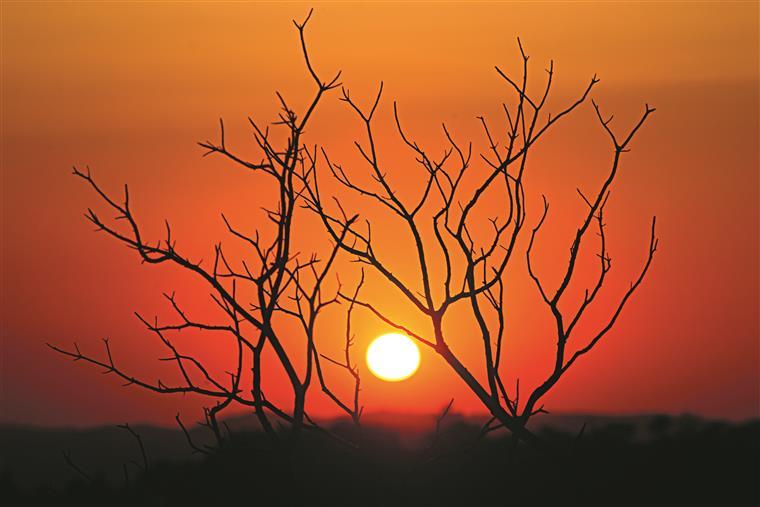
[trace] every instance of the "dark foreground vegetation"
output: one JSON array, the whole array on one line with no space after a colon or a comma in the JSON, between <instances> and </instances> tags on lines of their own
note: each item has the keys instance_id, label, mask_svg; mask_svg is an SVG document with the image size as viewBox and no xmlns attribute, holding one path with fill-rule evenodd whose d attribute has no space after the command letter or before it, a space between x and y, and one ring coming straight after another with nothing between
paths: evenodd
<instances>
[{"instance_id":1,"label":"dark foreground vegetation","mask_svg":"<svg viewBox=\"0 0 760 507\"><path fill-rule=\"evenodd\" d=\"M553 451L536 452L501 434L480 435L481 427L466 419L454 417L435 431L410 437L408 429L370 426L358 431L349 425L334 424L333 433L360 443L355 449L317 433L305 433L295 440L286 433L278 444L256 431L233 431L228 442L213 454L196 453L191 459L156 459L168 455L165 446L177 444L185 435L164 429L144 440L148 458L144 463L138 447L131 449L117 473L93 472L90 463L74 461L74 452L69 455L78 472L64 461L58 448L48 450L58 467L69 472L69 478L59 484L24 484L15 477L12 457L24 443L18 429L2 428L3 473L0 481L1 505L142 505L151 506L222 505L234 501L242 505L282 506L513 505L759 505L760 420L739 424L706 422L690 417L651 417L597 420L578 432L544 426L539 432ZM90 435L100 453L123 452ZM34 443L27 445L33 453Z\"/></svg>"}]
</instances>

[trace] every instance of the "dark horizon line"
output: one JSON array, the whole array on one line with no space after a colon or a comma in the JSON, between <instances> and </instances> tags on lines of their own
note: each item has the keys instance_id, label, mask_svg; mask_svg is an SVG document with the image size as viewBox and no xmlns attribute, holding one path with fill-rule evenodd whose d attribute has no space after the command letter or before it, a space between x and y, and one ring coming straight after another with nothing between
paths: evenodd
<instances>
[{"instance_id":1,"label":"dark horizon line","mask_svg":"<svg viewBox=\"0 0 760 507\"><path fill-rule=\"evenodd\" d=\"M587 418L600 420L611 419L632 419L651 418L664 416L671 418L693 418L703 422L721 422L736 425L740 425L760 420L760 413L753 416L738 417L720 416L710 416L688 411L678 412L651 411L631 412L560 411L537 415L535 419L540 425L542 421L563 418L571 418L578 419ZM0 430L19 428L28 429L36 429L48 431L65 430L87 431L113 427L125 421L119 421L90 424L47 424L0 420ZM382 422L373 424L372 419L376 417L392 417L429 418L433 421L440 416L440 412L411 412L387 410L374 411L366 411L362 417L362 422L367 421L367 426L393 426ZM446 419L462 419L471 420L481 418L486 421L490 416L484 412L464 412L453 410L446 415ZM171 419L172 423L163 424L154 422L138 421L128 423L134 427L165 429L172 430L177 429L175 420ZM352 421L349 417L339 414L331 417L312 416L314 420L323 424L332 424ZM227 421L242 420L248 418L255 419L255 414L242 412L231 415L221 420ZM199 424L188 416L188 425L195 429Z\"/></svg>"}]
</instances>

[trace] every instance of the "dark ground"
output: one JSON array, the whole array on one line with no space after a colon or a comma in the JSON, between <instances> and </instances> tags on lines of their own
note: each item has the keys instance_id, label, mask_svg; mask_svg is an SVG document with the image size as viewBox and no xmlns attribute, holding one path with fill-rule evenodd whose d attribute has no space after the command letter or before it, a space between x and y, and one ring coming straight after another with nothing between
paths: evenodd
<instances>
[{"instance_id":1,"label":"dark ground","mask_svg":"<svg viewBox=\"0 0 760 507\"><path fill-rule=\"evenodd\" d=\"M10 426L0 427L0 504L7 505L137 505L156 506L219 505L232 501L259 506L322 505L382 506L499 505L760 505L760 420L736 424L706 421L693 417L648 416L613 418L586 416L554 416L538 423L537 430L551 446L552 452L540 452L517 445L503 433L478 440L480 425L471 419L449 416L436 439L433 418L394 416L370 420L360 433L347 423L333 422L331 431L361 444L357 450L315 433L304 434L297 445L288 438L276 445L241 419L230 420L231 440L213 456L193 455L181 431L144 426L133 427L144 441L150 463L147 473L141 470L142 459L134 438L123 429L57 430ZM60 451L69 449L72 462L90 478L86 479L66 465ZM198 444L209 441L203 428L191 432ZM584 421L588 423L581 436L577 435Z\"/></svg>"}]
</instances>

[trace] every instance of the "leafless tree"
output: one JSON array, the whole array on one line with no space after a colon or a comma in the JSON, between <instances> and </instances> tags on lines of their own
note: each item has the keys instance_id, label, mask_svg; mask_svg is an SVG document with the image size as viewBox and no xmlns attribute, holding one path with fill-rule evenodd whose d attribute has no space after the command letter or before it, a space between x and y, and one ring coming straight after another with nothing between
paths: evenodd
<instances>
[{"instance_id":1,"label":"leafless tree","mask_svg":"<svg viewBox=\"0 0 760 507\"><path fill-rule=\"evenodd\" d=\"M291 425L294 431L319 428L306 412L306 398L316 370L320 386L335 403L358 423L361 413L359 402L359 374L349 357L350 340L346 343L344 365L356 383L353 402L345 403L327 386L322 370L315 330L318 318L326 307L339 302L336 290L327 295L326 281L331 275L339 246L335 245L323 261L313 255L305 260L292 250L295 215L314 167L303 143L303 133L323 97L339 85L340 72L328 81L323 81L311 65L304 32L312 12L302 23L295 22L307 70L316 85L316 92L303 113L298 115L286 102L281 93L277 93L282 110L273 127L283 133L284 143L276 142L269 129L248 118L262 159L257 162L246 161L226 145L224 124L220 119L220 141L199 143L209 155L221 155L241 167L276 183L276 201L264 210L276 231L273 238L266 240L256 231L250 234L238 229L222 214L223 220L230 234L247 248L248 257L235 261L227 257L221 243L215 244L213 262L194 261L178 250L168 221L165 236L160 242L146 239L130 206L129 191L125 184L123 202L111 196L96 182L89 169L81 170L75 167L73 173L89 185L123 226L104 220L91 208L85 216L100 231L136 251L144 263L173 265L194 274L209 286L213 300L226 317L226 322L212 323L196 321L182 307L173 293L164 295L177 317L175 322L166 324L137 315L146 328L157 337L170 354L161 360L175 363L182 381L177 385L149 382L122 369L115 358L109 341L105 340L105 357L99 358L83 353L75 342L72 350L48 344L53 349L74 359L92 364L118 376L128 385L134 385L160 394L193 393L216 401L205 412L205 425L212 430L220 445L224 437L218 417L225 408L236 403L252 409L266 432L275 436L272 416ZM235 345L234 367L224 380L213 375L200 359L182 352L169 335L184 330L226 334ZM293 395L292 410L279 406L264 395L265 382L262 376L262 356L266 347L270 347L287 376ZM299 373L282 332L274 323L278 315L294 319L302 332L305 369ZM194 445L178 414L176 420L197 452L210 452L205 448ZM354 219L348 219L337 237L343 239ZM243 379L245 370L251 370L250 383ZM288 333L287 342L291 348L295 339Z\"/></svg>"},{"instance_id":2,"label":"leafless tree","mask_svg":"<svg viewBox=\"0 0 760 507\"><path fill-rule=\"evenodd\" d=\"M528 59L518 38L522 64L522 78L516 81L496 67L497 73L516 97L511 107L503 104L505 133L498 136L483 117L479 118L489 150L478 158L486 167L486 177L472 176L475 190L468 192L462 183L473 171L472 142L464 147L442 126L447 147L438 158L419 145L401 126L397 104L392 104L396 128L426 179L414 202L403 202L378 157L378 147L373 131L373 120L382 96L382 84L369 110L362 109L344 88L341 98L358 118L366 134L366 143L353 142L374 181L370 184L357 183L357 169L348 170L333 160L323 148L321 158L333 179L352 192L378 204L405 228L414 247L419 279L407 281L396 275L373 239L371 220L358 221L355 214L349 214L336 196L330 201L322 195L316 170L304 196L310 209L320 217L326 230L338 246L387 282L430 322L430 333L418 332L381 309L376 303L341 293L342 298L375 314L381 321L413 337L437 353L480 400L492 417L484 431L505 427L523 441L537 443L537 437L525 427L531 416L544 411L541 399L576 361L591 350L613 326L626 303L646 275L657 247L654 217L644 266L600 329L571 354L567 348L575 327L601 290L611 265L606 242L603 214L612 186L631 141L654 109L646 105L642 116L623 137L614 133L593 100L597 118L610 139L613 156L609 174L591 198L578 191L588 208L571 243L567 268L554 291L537 273L531 261L535 239L546 219L549 206L544 197L543 211L530 235L526 256L528 270L556 325L556 348L553 367L546 379L521 402L519 380L513 390L507 388L501 374L505 320L504 290L520 237L524 235L527 216L524 178L530 154L548 130L587 101L598 80L594 75L577 99L553 115L545 112L554 77L553 61L546 70L548 76L541 97L530 97L528 90ZM444 330L445 315L457 304L467 305L477 323L477 338L482 344L484 362L482 375L474 373L451 349ZM559 306L575 273L582 242L595 228L599 236L599 274L575 311L568 313ZM492 188L501 193L502 209L491 221L492 233L486 242L475 240L473 211L484 202L483 195ZM437 276L431 263L435 251L443 257L445 276ZM421 225L427 221L434 233L425 235ZM489 311L496 315L496 325L489 324Z\"/></svg>"},{"instance_id":3,"label":"leafless tree","mask_svg":"<svg viewBox=\"0 0 760 507\"><path fill-rule=\"evenodd\" d=\"M126 430L135 440L137 444L140 451L142 464L132 460L130 462L143 472L147 472L149 468L149 462L146 450L141 436L127 423L121 425L117 425L118 428Z\"/></svg>"},{"instance_id":4,"label":"leafless tree","mask_svg":"<svg viewBox=\"0 0 760 507\"><path fill-rule=\"evenodd\" d=\"M639 120L622 136L614 133L592 100L598 121L609 136L613 156L608 175L591 198L577 190L587 207L570 247L568 264L555 290L550 290L531 262L536 237L546 220L549 206L546 200L533 228L525 227L527 217L524 179L530 154L549 129L585 104L598 80L595 75L577 98L555 114L545 112L554 76L553 62L547 70L548 78L539 98L528 94L528 58L518 40L522 62L522 77L517 81L495 68L515 97L512 106L504 105L504 134L498 134L480 117L489 150L473 161L472 143L460 145L444 124L443 133L447 147L438 158L415 142L402 127L396 103L393 108L397 131L425 175L425 182L414 202L403 202L380 161L372 124L382 95L382 84L369 110L364 110L342 89L342 101L356 114L366 133L366 143L354 142L374 181L370 186L358 182L355 171L347 170L330 158L326 149L306 148L303 132L323 96L338 87L339 72L331 81L322 81L311 65L304 36L307 20L296 24L307 68L318 89L312 101L300 116L277 94L283 110L274 126L288 134L280 147L268 130L250 119L253 136L262 154L260 162L246 161L226 146L224 124L220 121L221 141L199 143L208 153L220 155L277 183L277 202L266 211L277 232L271 242L237 229L223 216L228 231L247 246L255 259L232 262L218 243L210 267L194 261L178 251L168 223L163 241L146 241L131 210L127 186L122 204L106 194L87 171L74 170L74 174L86 181L127 226L124 230L104 221L91 209L86 216L100 230L138 252L143 262L152 264L171 263L198 276L210 286L214 300L228 318L227 323L200 323L188 316L172 294L166 297L180 321L166 325L137 316L167 348L183 379L182 385L151 384L117 368L107 340L104 360L83 354L75 343L73 350L50 347L73 358L94 364L132 384L160 393L196 393L218 401L205 412L206 425L223 441L217 415L233 402L252 408L267 433L274 434L271 416L290 423L296 432L302 428L319 429L306 412L306 396L315 374L322 390L358 424L361 416L359 370L349 354L353 343L350 320L355 306L368 310L384 323L408 334L437 353L483 404L492 417L483 428L484 433L503 427L525 442L540 443L526 425L533 415L545 411L540 401L574 363L593 348L615 324L626 303L645 277L657 247L654 218L644 267L619 300L612 314L577 349L568 348L573 330L599 294L611 266L605 235L604 211L612 185L631 142L654 109L647 105ZM525 256L528 272L557 327L554 365L547 377L521 402L519 380L508 390L501 376L506 316L504 292L521 236L530 238ZM316 167L322 164L339 185L380 205L405 227L415 252L419 279L406 281L394 273L373 240L371 222L347 211L339 199L323 196ZM365 272L355 291L345 293L340 287L328 297L324 286L341 251L387 282L429 321L429 332L416 332L372 302L359 298ZM167 335L185 328L229 334L237 348L235 367L226 382L212 376L200 360L180 352ZM473 315L484 361L480 375L464 364L449 346L443 320L454 305L465 305ZM292 249L293 226L299 206L307 208L318 216L334 246L322 262L315 255L303 261ZM331 359L318 352L314 328L324 307L343 301L348 306L344 359ZM575 273L582 243L595 230L599 233L599 274L586 291L579 306L569 314L561 304ZM288 377L294 400L292 410L281 408L263 394L262 351L269 345ZM296 320L304 336L305 372L299 373L274 321L278 314ZM491 221L491 236L484 242L476 239L475 210L483 205L486 191L501 192L503 206ZM342 367L354 380L354 397L345 403L327 385L320 360ZM431 260L435 250L444 260L443 276L437 276ZM472 175L470 167L477 162L484 164L487 176ZM249 387L244 387L241 372L249 366L253 375ZM242 286L254 293L252 303L242 296ZM466 191L465 179L473 179L474 191ZM189 443L199 452L209 451L194 444L185 430ZM433 234L425 234L422 224L426 221Z\"/></svg>"}]
</instances>

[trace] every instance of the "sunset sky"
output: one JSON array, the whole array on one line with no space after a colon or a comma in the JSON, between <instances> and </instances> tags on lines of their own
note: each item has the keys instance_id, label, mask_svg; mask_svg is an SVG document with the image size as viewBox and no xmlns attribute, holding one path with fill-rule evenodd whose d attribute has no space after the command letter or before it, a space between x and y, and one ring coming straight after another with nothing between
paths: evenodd
<instances>
[{"instance_id":1,"label":"sunset sky","mask_svg":"<svg viewBox=\"0 0 760 507\"><path fill-rule=\"evenodd\" d=\"M402 197L418 196L424 176L394 131L392 105L396 99L405 129L437 155L444 149L441 121L462 141L472 140L477 154L487 148L476 115L503 129L501 103L514 94L494 70L495 64L515 77L521 68L518 35L529 55L534 89L542 87L549 60L554 59L557 83L548 110L557 111L578 96L595 73L601 80L592 95L621 134L637 121L646 102L657 108L626 154L605 215L613 266L603 300L587 329L595 329L645 261L651 216L657 215L660 246L651 271L604 342L574 366L545 400L548 411L608 413L689 412L711 417L738 419L760 416L759 242L758 9L757 2L597 3L214 3L208 2L40 3L2 2L2 13L2 350L0 354L0 422L79 425L133 421L169 424L178 410L196 417L203 400L189 396L160 396L121 386L119 380L54 353L44 343L78 344L82 350L100 356L105 336L124 368L153 380L174 378L172 366L156 361L165 354L132 313L174 319L161 293L172 291L196 315L210 315L208 289L173 267L141 265L135 253L100 234L81 216L89 206L105 212L96 196L71 174L71 165L89 165L99 182L116 196L128 182L134 212L152 239L162 238L164 217L170 221L179 246L193 258L210 258L216 241L228 241L220 213L251 229L266 223L261 208L271 200L261 179L218 157L204 157L196 141L218 140L218 117L225 118L227 144L256 159L247 115L263 123L277 119L276 89L300 110L315 91L300 54L297 32L290 21L316 8L306 33L313 64L325 78L342 69L342 81L359 103L369 105L382 79L385 92L376 117L378 148ZM609 169L610 145L589 102L553 130L536 150L525 181L530 228L540 219L540 195L546 194L552 208L536 252L538 268L554 287L584 208L575 188L594 193ZM455 411L482 412L479 402L432 352L423 348L419 371L405 382L386 383L370 375L362 358L371 339L392 330L367 313L356 310L356 359L361 362L365 411L433 412L453 398ZM524 243L508 290L506 378L533 387L552 367L553 321L524 270ZM306 134L307 143L322 145L359 178L368 173L353 148L353 139L364 140L359 122L335 92L323 99ZM357 198L345 201L376 224L380 251L398 274L419 285L409 261L410 241L387 214ZM392 288L370 277L367 295L390 315L422 333L428 332L423 320ZM481 371L481 344L467 318L454 315L449 322L453 347L474 372ZM337 356L343 347L344 308L327 313L318 335L322 352ZM228 347L190 334L176 338L191 350L201 351L214 369L228 369ZM311 217L299 221L304 251L323 251L328 242ZM338 412L316 388L310 395L311 412L324 417ZM352 287L358 278L357 266L344 257L339 264L342 281ZM273 371L266 394L286 400L287 390ZM329 369L331 381L344 396L351 392L349 377Z\"/></svg>"}]
</instances>

